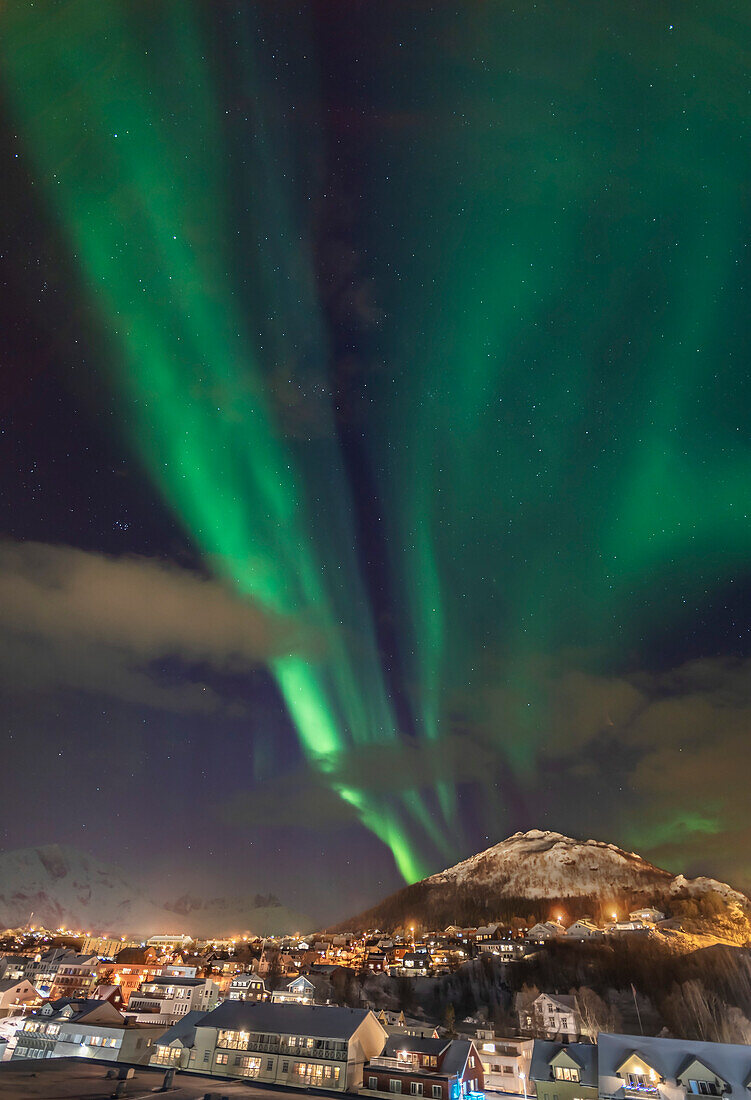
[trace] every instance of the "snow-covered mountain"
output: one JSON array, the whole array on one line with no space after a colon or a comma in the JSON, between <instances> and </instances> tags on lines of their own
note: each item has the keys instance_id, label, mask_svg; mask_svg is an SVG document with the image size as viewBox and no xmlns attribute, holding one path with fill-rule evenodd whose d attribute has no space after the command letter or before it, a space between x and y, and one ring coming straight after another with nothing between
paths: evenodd
<instances>
[{"instance_id":1,"label":"snow-covered mountain","mask_svg":"<svg viewBox=\"0 0 751 1100\"><path fill-rule=\"evenodd\" d=\"M390 927L415 921L439 928L451 923L474 923L507 917L514 904L519 911L519 902L528 902L530 911L543 910L545 902L568 899L567 911L572 918L599 903L629 901L642 904L675 896L700 896L712 892L722 895L729 903L751 912L750 900L726 884L709 878L687 879L653 865L634 852L627 852L610 843L593 840L579 840L551 831L518 832L490 848L402 890L349 923L369 927Z\"/></svg>"},{"instance_id":2,"label":"snow-covered mountain","mask_svg":"<svg viewBox=\"0 0 751 1100\"><path fill-rule=\"evenodd\" d=\"M195 936L251 933L261 935L298 931L310 925L306 918L274 903L276 899L259 897L214 898L209 900L186 896L174 902L149 897L119 870L75 849L55 844L0 853L0 927L25 926L33 912L32 924L96 932L152 934L163 932L185 932Z\"/></svg>"}]
</instances>

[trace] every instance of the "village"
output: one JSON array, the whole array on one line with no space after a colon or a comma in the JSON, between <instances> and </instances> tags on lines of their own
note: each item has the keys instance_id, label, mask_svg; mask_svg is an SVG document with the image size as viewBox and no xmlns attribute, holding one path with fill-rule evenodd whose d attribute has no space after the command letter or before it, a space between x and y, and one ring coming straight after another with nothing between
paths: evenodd
<instances>
[{"instance_id":1,"label":"village","mask_svg":"<svg viewBox=\"0 0 751 1100\"><path fill-rule=\"evenodd\" d=\"M563 993L524 984L509 1000L507 1011L481 1009L464 1016L457 984L483 973L510 991L512 973L564 949L579 955L597 946L629 941L631 950L646 946L669 917L647 906L600 924L584 916L566 925L560 913L530 926L448 927L438 932L409 927L398 933L323 932L308 936L195 940L184 934L154 936L145 940L72 934L70 930L8 929L0 942L0 1091L3 1071L21 1072L32 1063L62 1074L75 1058L98 1064L128 1081L127 1073L164 1073L167 1084L178 1074L267 1085L391 1097L401 1094L447 1100L487 1093L552 1100L648 1096L676 1100L688 1093L723 1096L746 1087L751 1076L751 1047L662 1030L656 1035L632 985L635 1019L619 1032L619 1021L591 989Z\"/></svg>"}]
</instances>

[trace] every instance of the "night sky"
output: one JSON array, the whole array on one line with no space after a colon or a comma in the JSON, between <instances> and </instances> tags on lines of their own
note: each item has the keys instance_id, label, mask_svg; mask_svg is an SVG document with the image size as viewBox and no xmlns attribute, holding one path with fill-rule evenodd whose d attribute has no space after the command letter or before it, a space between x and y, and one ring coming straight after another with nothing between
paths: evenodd
<instances>
[{"instance_id":1,"label":"night sky","mask_svg":"<svg viewBox=\"0 0 751 1100\"><path fill-rule=\"evenodd\" d=\"M612 841L681 872L705 872L749 888L751 827L751 322L751 15L745 2L570 3L252 2L166 0L14 0L0 9L0 668L3 849L59 841L116 864L160 895L270 892L318 920L346 915L519 829L545 828Z\"/></svg>"}]
</instances>

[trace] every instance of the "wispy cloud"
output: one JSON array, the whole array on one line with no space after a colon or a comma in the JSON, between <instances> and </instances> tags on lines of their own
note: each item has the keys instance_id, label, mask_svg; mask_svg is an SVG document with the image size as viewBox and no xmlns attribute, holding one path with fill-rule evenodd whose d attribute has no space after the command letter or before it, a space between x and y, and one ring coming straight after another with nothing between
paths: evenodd
<instances>
[{"instance_id":1,"label":"wispy cloud","mask_svg":"<svg viewBox=\"0 0 751 1100\"><path fill-rule=\"evenodd\" d=\"M51 692L67 689L100 693L120 700L180 711L214 709L223 703L206 684L171 685L159 676L158 664L172 658L222 672L243 671L302 644L302 634L293 622L267 614L220 582L150 558L115 558L68 547L0 540L0 680L6 693Z\"/></svg>"}]
</instances>

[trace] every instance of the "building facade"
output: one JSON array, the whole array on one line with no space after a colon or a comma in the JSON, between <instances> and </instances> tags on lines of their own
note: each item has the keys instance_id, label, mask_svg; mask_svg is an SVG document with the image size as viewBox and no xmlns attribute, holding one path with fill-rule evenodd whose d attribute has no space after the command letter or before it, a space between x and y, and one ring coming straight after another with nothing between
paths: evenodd
<instances>
[{"instance_id":1,"label":"building facade","mask_svg":"<svg viewBox=\"0 0 751 1100\"><path fill-rule=\"evenodd\" d=\"M460 1039L403 1037L394 1035L389 1038L381 1054L370 1059L364 1070L363 1094L391 1098L397 1095L428 1098L428 1100L458 1100L462 1097L474 1096L484 1090L484 1073L480 1056L473 1041Z\"/></svg>"},{"instance_id":2,"label":"building facade","mask_svg":"<svg viewBox=\"0 0 751 1100\"><path fill-rule=\"evenodd\" d=\"M320 1088L338 1091L352 1091L361 1088L364 1064L382 1049L387 1035L371 1010L341 1008L336 1006L234 1002L227 1000L203 1018L196 1026L194 1047L187 1068L216 1076L242 1078L301 1088Z\"/></svg>"}]
</instances>

